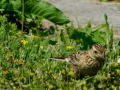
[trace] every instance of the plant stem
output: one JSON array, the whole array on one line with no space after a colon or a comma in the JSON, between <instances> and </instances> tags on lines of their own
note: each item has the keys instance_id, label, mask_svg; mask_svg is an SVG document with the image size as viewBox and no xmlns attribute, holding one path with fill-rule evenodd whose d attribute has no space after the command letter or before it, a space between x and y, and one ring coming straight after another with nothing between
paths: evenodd
<instances>
[{"instance_id":1,"label":"plant stem","mask_svg":"<svg viewBox=\"0 0 120 90\"><path fill-rule=\"evenodd\" d=\"M24 0L22 0L22 33L24 30Z\"/></svg>"}]
</instances>

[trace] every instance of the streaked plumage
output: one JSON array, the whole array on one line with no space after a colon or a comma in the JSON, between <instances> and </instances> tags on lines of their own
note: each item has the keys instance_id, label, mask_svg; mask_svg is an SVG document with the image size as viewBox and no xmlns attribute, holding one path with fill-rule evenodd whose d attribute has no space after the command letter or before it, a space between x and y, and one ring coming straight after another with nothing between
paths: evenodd
<instances>
[{"instance_id":1,"label":"streaked plumage","mask_svg":"<svg viewBox=\"0 0 120 90\"><path fill-rule=\"evenodd\" d=\"M79 75L83 76L87 75L91 76L95 75L98 71L103 65L105 60L105 52L104 47L100 44L96 43L98 44L93 45L91 49L89 50L83 51L79 51L75 53L74 53L68 57L64 59L65 61L69 63L71 68L72 68L75 73L76 76L81 76Z\"/></svg>"}]
</instances>

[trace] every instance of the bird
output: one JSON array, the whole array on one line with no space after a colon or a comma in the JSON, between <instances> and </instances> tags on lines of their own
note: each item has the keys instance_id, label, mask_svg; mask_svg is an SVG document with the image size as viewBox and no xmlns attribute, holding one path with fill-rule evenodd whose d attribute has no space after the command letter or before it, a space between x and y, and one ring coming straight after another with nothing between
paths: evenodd
<instances>
[{"instance_id":1,"label":"bird","mask_svg":"<svg viewBox=\"0 0 120 90\"><path fill-rule=\"evenodd\" d=\"M97 43L93 45L91 49L87 50L82 50L82 51L80 50L72 54L66 58L62 59L62 61L63 59L66 63L70 64L71 71L72 69L74 73L74 77L81 77L88 76L92 76L96 75L99 70L101 69L104 64L105 60L105 50L104 46L98 43ZM61 60L61 59L57 59L57 58L54 60Z\"/></svg>"}]
</instances>

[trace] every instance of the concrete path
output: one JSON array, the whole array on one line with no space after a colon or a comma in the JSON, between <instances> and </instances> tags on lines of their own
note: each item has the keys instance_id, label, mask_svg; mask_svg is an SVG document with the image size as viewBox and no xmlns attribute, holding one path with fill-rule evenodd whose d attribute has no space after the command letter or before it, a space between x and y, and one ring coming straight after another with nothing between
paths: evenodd
<instances>
[{"instance_id":1,"label":"concrete path","mask_svg":"<svg viewBox=\"0 0 120 90\"><path fill-rule=\"evenodd\" d=\"M98 2L95 0L90 0L92 1L88 0L54 0L52 1L48 0L58 8L62 10L66 15L67 16L76 24L79 22L81 24L87 24L89 20L90 21L94 24L103 24L104 22L104 16L105 12L109 17L109 20L110 24L116 26L120 26L120 4L114 3L102 3Z\"/></svg>"},{"instance_id":2,"label":"concrete path","mask_svg":"<svg viewBox=\"0 0 120 90\"><path fill-rule=\"evenodd\" d=\"M58 8L62 10L65 14L66 16L70 18L71 22L72 20L77 27L78 24L85 25L89 22L87 21L92 21L90 22L94 25L100 24L104 24L105 23L104 16L105 12L107 14L109 18L109 22L111 26L112 26L116 29L115 31L117 35L119 31L120 33L120 27L119 29L120 25L120 3L113 3L115 2L109 3L101 3L97 1L99 0L46 0L48 1L54 5Z\"/></svg>"}]
</instances>

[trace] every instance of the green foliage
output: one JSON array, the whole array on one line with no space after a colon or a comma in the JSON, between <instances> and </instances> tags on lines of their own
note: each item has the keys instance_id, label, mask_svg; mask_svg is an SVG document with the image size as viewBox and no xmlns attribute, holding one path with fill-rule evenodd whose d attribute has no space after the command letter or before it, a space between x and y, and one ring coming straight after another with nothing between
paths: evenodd
<instances>
[{"instance_id":1,"label":"green foliage","mask_svg":"<svg viewBox=\"0 0 120 90\"><path fill-rule=\"evenodd\" d=\"M62 90L73 89L84 90L93 89L98 90L102 89L107 90L115 90L119 89L120 81L120 63L116 62L119 57L120 53L120 39L118 38L116 42L117 42L115 47L113 44L113 32L109 26L108 21L106 15L106 24L102 25L99 25L93 28L89 22L87 26L83 27L85 28L81 27L75 28L73 25L69 26L65 26L65 29L60 30L58 29L55 30L54 34L50 35L42 36L40 37L35 35L31 32L30 31L27 35L17 30L17 26L8 22L5 16L0 16L0 89L33 89L37 90L41 89L44 90L49 89L58 90L56 89ZM54 57L65 57L78 50L88 49L96 42L103 44L106 48L108 52L106 59L107 59L104 66L103 67L98 73L96 76L90 77L88 76L78 80L72 78L73 71L72 73L70 69L69 70L69 65L62 61L54 61L49 58Z\"/></svg>"},{"instance_id":2,"label":"green foliage","mask_svg":"<svg viewBox=\"0 0 120 90\"><path fill-rule=\"evenodd\" d=\"M68 23L70 21L64 16L63 12L62 12L58 9L54 7L54 6L49 3L43 1L33 0L35 1L31 0L27 0L26 2L25 0L25 13L29 15L31 13L37 16L42 16L43 18L47 18L46 19L51 21L56 24L60 24L59 25Z\"/></svg>"},{"instance_id":3,"label":"green foliage","mask_svg":"<svg viewBox=\"0 0 120 90\"><path fill-rule=\"evenodd\" d=\"M114 1L120 2L120 0L99 0L102 2Z\"/></svg>"},{"instance_id":4,"label":"green foliage","mask_svg":"<svg viewBox=\"0 0 120 90\"><path fill-rule=\"evenodd\" d=\"M105 18L106 24L99 25L93 28L91 27L91 23L89 22L87 26L84 28L79 27L79 28L76 29L74 26L68 27L66 29L68 34L70 38L70 39L74 39L78 44L81 43L83 47L80 49L86 49L90 48L93 44L98 42L99 43L100 43L109 49L109 50L113 48L112 45L113 47L113 30L109 27L108 18L106 14L105 13Z\"/></svg>"},{"instance_id":5,"label":"green foliage","mask_svg":"<svg viewBox=\"0 0 120 90\"><path fill-rule=\"evenodd\" d=\"M56 24L61 25L65 24L69 22L68 18L64 15L62 11L61 11L57 8L51 4L42 0L25 0L24 4L25 20L25 22L28 17L29 19L33 20L33 16L40 20L43 18L44 18ZM1 12L4 14L8 14L9 16L10 21L13 21L14 18L15 20L18 19L20 23L22 19L21 20L22 14L22 0L2 0L0 3L0 9L4 11Z\"/></svg>"}]
</instances>

